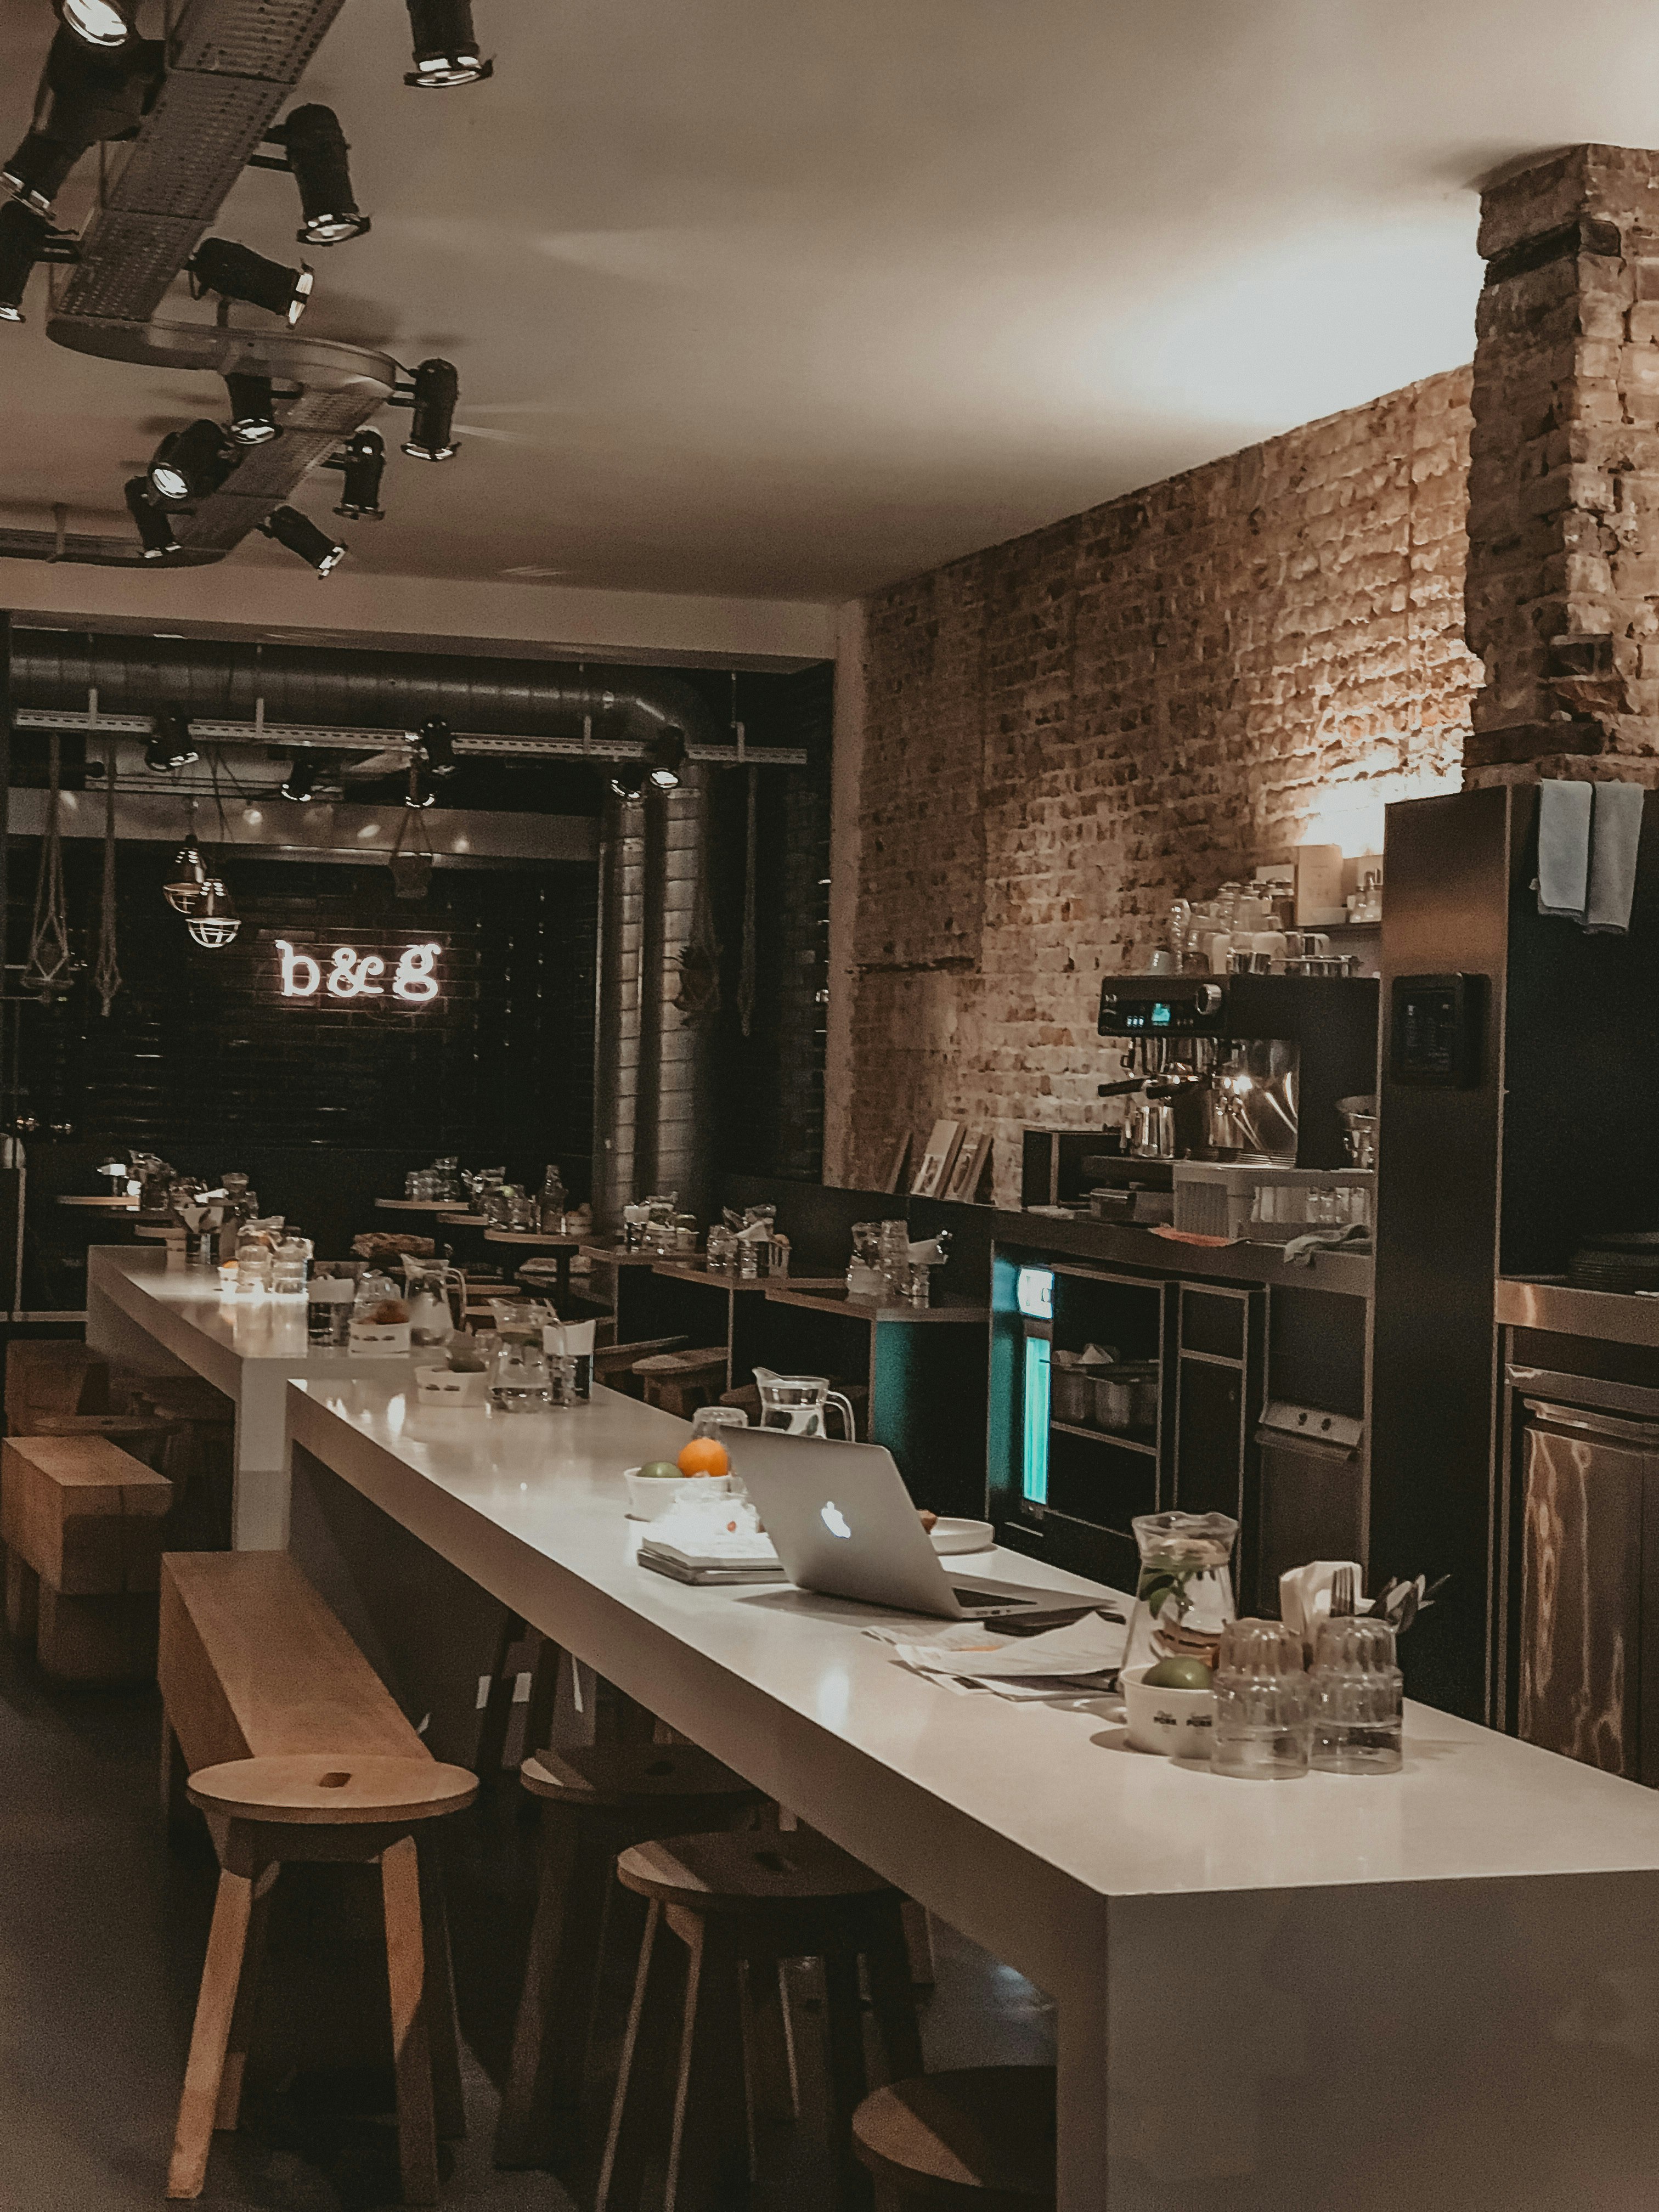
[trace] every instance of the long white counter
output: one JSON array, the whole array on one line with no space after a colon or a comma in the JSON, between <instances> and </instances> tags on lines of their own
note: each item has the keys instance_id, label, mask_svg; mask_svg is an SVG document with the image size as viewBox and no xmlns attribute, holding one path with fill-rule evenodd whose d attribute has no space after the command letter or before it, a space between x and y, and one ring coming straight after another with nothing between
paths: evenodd
<instances>
[{"instance_id":1,"label":"long white counter","mask_svg":"<svg viewBox=\"0 0 1659 2212\"><path fill-rule=\"evenodd\" d=\"M1062 2212L1395 2212L1404 2203L1478 2212L1637 2212L1659 2170L1659 2110L1650 2087L1659 2044L1659 1797L1423 1707L1408 1707L1407 1771L1395 1779L1237 1783L1129 1752L1109 1701L1058 1710L951 1693L901 1669L863 1630L881 1615L786 1589L688 1589L638 1568L620 1469L675 1448L684 1425L602 1390L589 1407L532 1419L422 1410L394 1380L310 1376L289 1391L296 1482L343 1483L480 1587L1046 1989L1059 2002ZM1049 1589L1087 1586L1006 1553L952 1565Z\"/></svg>"},{"instance_id":2,"label":"long white counter","mask_svg":"<svg viewBox=\"0 0 1659 2212\"><path fill-rule=\"evenodd\" d=\"M290 1378L344 1372L356 1366L406 1376L413 1363L408 1357L369 1360L307 1346L304 1299L222 1297L216 1279L198 1270L169 1266L164 1250L96 1245L88 1250L87 1341L92 1348L142 1374L192 1371L225 1394L234 1406L235 1461L232 1540L237 1549L283 1548L287 1542L289 1500L284 1393Z\"/></svg>"}]
</instances>

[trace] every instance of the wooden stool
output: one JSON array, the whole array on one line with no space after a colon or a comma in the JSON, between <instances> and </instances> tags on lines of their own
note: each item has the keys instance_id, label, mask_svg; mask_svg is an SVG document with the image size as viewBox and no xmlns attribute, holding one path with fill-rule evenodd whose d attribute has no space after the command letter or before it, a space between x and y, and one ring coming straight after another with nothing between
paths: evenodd
<instances>
[{"instance_id":1,"label":"wooden stool","mask_svg":"<svg viewBox=\"0 0 1659 2212\"><path fill-rule=\"evenodd\" d=\"M816 1832L686 1837L632 1847L617 1862L618 1880L651 1903L598 2193L598 2212L635 2212L640 2202L653 2102L672 2042L680 1966L684 1966L684 1993L664 2205L673 2212L725 2212L754 2175L752 2147L744 2172L745 2118L763 2102L763 2048L762 2005L776 1998L781 1962L802 1956L823 1959L825 1976L833 2160L839 2205L857 2205L866 2192L851 2154L851 2118L868 2089L857 1965L865 1959L872 2005L889 2081L920 2071L921 2051L896 1890ZM745 2021L744 1971L750 2000Z\"/></svg>"},{"instance_id":2,"label":"wooden stool","mask_svg":"<svg viewBox=\"0 0 1659 2212\"><path fill-rule=\"evenodd\" d=\"M5 1415L8 1434L30 1434L34 1414L106 1413L111 1410L109 1364L79 1340L17 1339L10 1343L5 1352Z\"/></svg>"},{"instance_id":3,"label":"wooden stool","mask_svg":"<svg viewBox=\"0 0 1659 2212\"><path fill-rule=\"evenodd\" d=\"M423 1758L343 1756L264 1757L203 1769L189 1780L189 1796L208 1816L220 1845L222 1870L187 2065L167 2190L169 2199L195 2198L204 2188L213 2132L237 2126L272 1886L283 1864L297 1861L378 1862L382 1890L404 2199L410 2204L431 2204L438 2198L437 2137L428 2028L428 1996L416 1826L471 1803L478 1787L471 1773Z\"/></svg>"},{"instance_id":4,"label":"wooden stool","mask_svg":"<svg viewBox=\"0 0 1659 2212\"><path fill-rule=\"evenodd\" d=\"M643 1383L645 1402L688 1420L698 1409L716 1401L726 1386L728 1374L726 1348L722 1346L653 1355L635 1362L633 1371Z\"/></svg>"},{"instance_id":5,"label":"wooden stool","mask_svg":"<svg viewBox=\"0 0 1659 2212\"><path fill-rule=\"evenodd\" d=\"M100 1434L58 1437L9 1437L0 1451L0 1538L6 1546L6 1620L9 1634L21 1646L34 1642L43 1671L65 1680L109 1680L142 1678L155 1674L162 1525L173 1501L173 1485Z\"/></svg>"},{"instance_id":6,"label":"wooden stool","mask_svg":"<svg viewBox=\"0 0 1659 2212\"><path fill-rule=\"evenodd\" d=\"M691 1831L733 1827L765 1801L735 1773L693 1746L622 1743L542 1753L523 1763L524 1788L542 1802L538 1897L507 2081L503 2094L495 2153L498 2166L568 2164L580 2154L585 2092L608 1921L612 1912L617 1856L635 1844Z\"/></svg>"},{"instance_id":7,"label":"wooden stool","mask_svg":"<svg viewBox=\"0 0 1659 2212\"><path fill-rule=\"evenodd\" d=\"M124 1413L34 1414L27 1431L30 1437L102 1437L160 1473L169 1444L178 1431L177 1424L149 1415Z\"/></svg>"},{"instance_id":8,"label":"wooden stool","mask_svg":"<svg viewBox=\"0 0 1659 2212\"><path fill-rule=\"evenodd\" d=\"M175 1484L176 1501L169 1540L173 1549L230 1549L234 1470L234 1407L228 1398L202 1379L193 1376L134 1378L129 1404L132 1413L167 1423L170 1433L163 1451L162 1469Z\"/></svg>"},{"instance_id":9,"label":"wooden stool","mask_svg":"<svg viewBox=\"0 0 1659 2212\"><path fill-rule=\"evenodd\" d=\"M1051 2212L1056 2202L1055 2073L1052 2068L1027 2066L967 2069L900 2081L874 2093L860 2105L852 2121L856 2155L874 2178L876 2212Z\"/></svg>"}]
</instances>

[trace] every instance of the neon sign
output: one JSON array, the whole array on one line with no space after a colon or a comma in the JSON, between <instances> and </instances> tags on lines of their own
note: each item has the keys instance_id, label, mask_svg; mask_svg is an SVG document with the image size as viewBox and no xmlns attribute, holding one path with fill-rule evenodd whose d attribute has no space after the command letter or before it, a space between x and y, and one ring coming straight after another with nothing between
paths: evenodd
<instances>
[{"instance_id":1,"label":"neon sign","mask_svg":"<svg viewBox=\"0 0 1659 2212\"><path fill-rule=\"evenodd\" d=\"M386 975L386 962L376 954L362 954L347 945L333 948L326 974L318 956L299 950L286 939L274 939L281 961L281 995L289 1000L309 1000L325 995L339 1000L385 998L388 987L379 980ZM392 997L408 1005L428 1005L441 995L435 970L441 945L430 942L407 945L399 956L389 986Z\"/></svg>"}]
</instances>

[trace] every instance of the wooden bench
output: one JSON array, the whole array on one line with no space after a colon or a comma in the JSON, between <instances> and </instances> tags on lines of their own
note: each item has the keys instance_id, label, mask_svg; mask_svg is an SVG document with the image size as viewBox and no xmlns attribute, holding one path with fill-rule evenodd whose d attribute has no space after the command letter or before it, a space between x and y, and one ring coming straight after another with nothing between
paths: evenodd
<instances>
[{"instance_id":1,"label":"wooden bench","mask_svg":"<svg viewBox=\"0 0 1659 2212\"><path fill-rule=\"evenodd\" d=\"M686 1419L702 1407L717 1401L728 1382L727 1352L724 1345L654 1355L636 1361L632 1370L643 1384L645 1403Z\"/></svg>"},{"instance_id":2,"label":"wooden bench","mask_svg":"<svg viewBox=\"0 0 1659 2212\"><path fill-rule=\"evenodd\" d=\"M172 1483L100 1434L8 1438L0 1452L0 1537L6 1547L6 1615L9 1632L20 1645L33 1643L43 1670L74 1681L147 1677L155 1668L162 1525L174 1499Z\"/></svg>"},{"instance_id":3,"label":"wooden bench","mask_svg":"<svg viewBox=\"0 0 1659 2212\"><path fill-rule=\"evenodd\" d=\"M319 1759L344 1771L365 1762L435 1762L349 1634L286 1553L166 1553L161 1559L159 1675L163 1703L162 1795L171 1821L182 1817L187 1778L234 1762ZM423 2098L404 2067L398 2069L399 2130L406 2201L429 2202L435 2189L435 2135L456 2138L465 2132L447 1928L437 1868L424 1829L421 1836L418 1910L411 1923L405 1910L396 1933L394 1978L415 1972L424 1978L422 2005L432 2051L430 2094ZM198 2194L208 2154L201 2128L201 2068L187 2087L169 2195ZM246 2021L227 2024L222 2082L211 2101L217 2127L236 2126L246 2045ZM225 1965L210 1955L202 2002L223 1996ZM224 1821L204 1802L222 1864L234 1840Z\"/></svg>"}]
</instances>

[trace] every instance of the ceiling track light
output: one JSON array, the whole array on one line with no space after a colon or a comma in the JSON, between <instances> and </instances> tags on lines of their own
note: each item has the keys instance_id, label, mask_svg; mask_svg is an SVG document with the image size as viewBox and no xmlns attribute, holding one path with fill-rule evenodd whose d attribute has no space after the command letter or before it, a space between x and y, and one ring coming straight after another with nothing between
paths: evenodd
<instances>
[{"instance_id":1,"label":"ceiling track light","mask_svg":"<svg viewBox=\"0 0 1659 2212\"><path fill-rule=\"evenodd\" d=\"M407 386L398 386L388 404L410 409L414 416L409 438L402 443L404 454L437 463L453 458L457 450L453 436L453 416L459 399L459 373L452 362L434 356L419 364Z\"/></svg>"},{"instance_id":2,"label":"ceiling track light","mask_svg":"<svg viewBox=\"0 0 1659 2212\"><path fill-rule=\"evenodd\" d=\"M307 516L289 505L277 507L258 526L263 534L276 541L313 566L320 579L326 579L346 556L349 549L335 542Z\"/></svg>"},{"instance_id":3,"label":"ceiling track light","mask_svg":"<svg viewBox=\"0 0 1659 2212\"><path fill-rule=\"evenodd\" d=\"M41 263L69 263L79 258L79 240L70 234L53 230L45 217L21 199L14 198L0 206L0 321L21 325L27 319L22 304L28 281L36 265Z\"/></svg>"},{"instance_id":4,"label":"ceiling track light","mask_svg":"<svg viewBox=\"0 0 1659 2212\"><path fill-rule=\"evenodd\" d=\"M374 430L364 428L354 433L339 451L321 464L324 468L341 473L344 478L340 501L333 512L350 520L363 518L382 520L386 518L379 499L386 457L384 440Z\"/></svg>"},{"instance_id":5,"label":"ceiling track light","mask_svg":"<svg viewBox=\"0 0 1659 2212\"><path fill-rule=\"evenodd\" d=\"M112 46L97 46L72 32L67 21L52 40L36 98L33 124L0 175L0 183L39 214L47 213L72 169L94 144L131 138L153 106L163 81L165 54L161 42L128 38Z\"/></svg>"},{"instance_id":6,"label":"ceiling track light","mask_svg":"<svg viewBox=\"0 0 1659 2212\"><path fill-rule=\"evenodd\" d=\"M650 782L656 788L665 791L679 787L687 755L684 731L669 725L647 749L647 763Z\"/></svg>"},{"instance_id":7,"label":"ceiling track light","mask_svg":"<svg viewBox=\"0 0 1659 2212\"><path fill-rule=\"evenodd\" d=\"M282 432L275 420L272 381L267 375L240 371L224 374L230 405L229 434L240 446L251 447L269 443L281 436Z\"/></svg>"},{"instance_id":8,"label":"ceiling track light","mask_svg":"<svg viewBox=\"0 0 1659 2212\"><path fill-rule=\"evenodd\" d=\"M337 115L329 107L313 104L298 107L267 134L265 143L283 148L283 159L256 154L248 166L292 173L296 182L301 200L302 226L296 234L298 242L325 246L349 241L369 232L373 219L361 212L353 192L349 160L349 148Z\"/></svg>"},{"instance_id":9,"label":"ceiling track light","mask_svg":"<svg viewBox=\"0 0 1659 2212\"><path fill-rule=\"evenodd\" d=\"M447 778L455 774L458 765L455 755L453 728L446 720L434 717L423 722L416 733L416 739L423 762L430 775L437 778Z\"/></svg>"},{"instance_id":10,"label":"ceiling track light","mask_svg":"<svg viewBox=\"0 0 1659 2212\"><path fill-rule=\"evenodd\" d=\"M286 799L298 803L308 802L314 796L317 767L316 756L307 749L299 749L295 752L290 768L280 787L281 796Z\"/></svg>"},{"instance_id":11,"label":"ceiling track light","mask_svg":"<svg viewBox=\"0 0 1659 2212\"><path fill-rule=\"evenodd\" d=\"M239 932L242 922L223 881L216 878L207 880L200 902L188 917L188 928L191 939L205 949L222 949L233 942Z\"/></svg>"},{"instance_id":12,"label":"ceiling track light","mask_svg":"<svg viewBox=\"0 0 1659 2212\"><path fill-rule=\"evenodd\" d=\"M55 11L64 30L86 49L100 55L118 54L136 40L137 0L54 0Z\"/></svg>"},{"instance_id":13,"label":"ceiling track light","mask_svg":"<svg viewBox=\"0 0 1659 2212\"><path fill-rule=\"evenodd\" d=\"M217 490L240 464L243 450L220 424L208 418L202 418L164 438L150 461L148 476L153 498L168 507L184 507Z\"/></svg>"},{"instance_id":14,"label":"ceiling track light","mask_svg":"<svg viewBox=\"0 0 1659 2212\"><path fill-rule=\"evenodd\" d=\"M139 537L145 561L161 560L183 550L175 535L169 512L153 499L149 477L141 476L129 479L125 488L125 502Z\"/></svg>"},{"instance_id":15,"label":"ceiling track light","mask_svg":"<svg viewBox=\"0 0 1659 2212\"><path fill-rule=\"evenodd\" d=\"M405 85L417 88L450 88L475 83L493 76L494 63L482 55L475 32L470 0L407 0L412 39L414 69L404 76Z\"/></svg>"},{"instance_id":16,"label":"ceiling track light","mask_svg":"<svg viewBox=\"0 0 1659 2212\"><path fill-rule=\"evenodd\" d=\"M146 768L155 773L172 773L200 759L199 751L191 738L188 718L179 711L168 709L158 713L155 717L152 734L146 744L143 758Z\"/></svg>"},{"instance_id":17,"label":"ceiling track light","mask_svg":"<svg viewBox=\"0 0 1659 2212\"><path fill-rule=\"evenodd\" d=\"M211 237L201 242L188 264L192 295L200 298L211 292L225 302L241 301L284 319L291 327L298 323L314 284L314 272L304 263L295 269L276 262L237 242Z\"/></svg>"}]
</instances>

